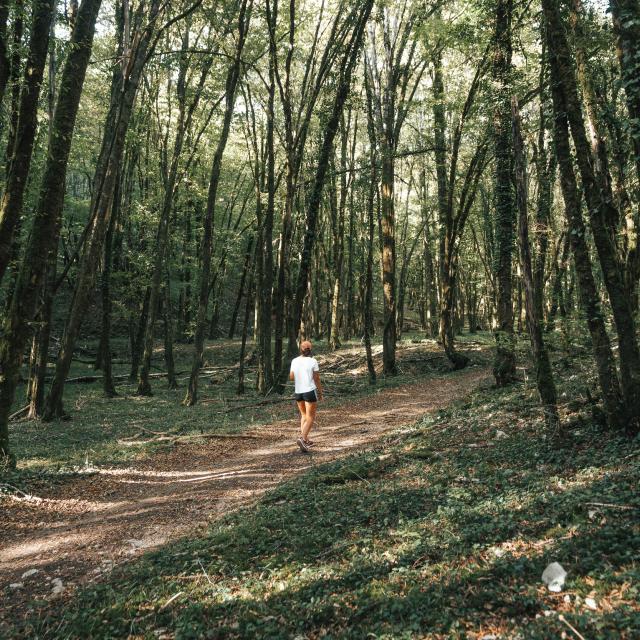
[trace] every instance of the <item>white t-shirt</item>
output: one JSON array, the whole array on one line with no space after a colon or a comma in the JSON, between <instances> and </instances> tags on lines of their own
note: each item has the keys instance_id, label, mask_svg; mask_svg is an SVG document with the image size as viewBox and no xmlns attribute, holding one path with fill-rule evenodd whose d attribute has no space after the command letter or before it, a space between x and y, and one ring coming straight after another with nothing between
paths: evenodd
<instances>
[{"instance_id":1,"label":"white t-shirt","mask_svg":"<svg viewBox=\"0 0 640 640\"><path fill-rule=\"evenodd\" d=\"M319 366L317 361L314 357L298 356L291 361L291 371L294 375L295 387L295 394L307 393L316 389L316 385L313 378L313 373L319 371Z\"/></svg>"}]
</instances>

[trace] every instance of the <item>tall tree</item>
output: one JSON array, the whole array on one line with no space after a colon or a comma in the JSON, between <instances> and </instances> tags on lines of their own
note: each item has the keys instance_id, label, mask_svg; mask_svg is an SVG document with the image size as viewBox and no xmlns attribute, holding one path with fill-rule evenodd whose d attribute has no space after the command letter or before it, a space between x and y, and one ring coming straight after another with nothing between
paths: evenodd
<instances>
[{"instance_id":1,"label":"tall tree","mask_svg":"<svg viewBox=\"0 0 640 640\"><path fill-rule=\"evenodd\" d=\"M286 330L286 311L292 311L288 302L292 295L291 260L291 248L295 225L296 201L300 197L302 169L313 118L318 102L322 97L322 91L331 79L331 73L345 44L348 33L348 21L344 21L344 13L348 16L347 5L343 0L327 30L324 48L320 50L324 33L325 1L321 2L311 44L304 60L301 85L297 91L292 82L295 78L295 53L303 50L296 38L300 39L297 19L296 0L289 0L288 27L288 46L284 64L284 74L276 56L275 74L283 119L283 141L285 152L285 191L277 259L277 276L273 299L274 315L274 375L277 381L279 391L283 391L288 368L283 367L283 347ZM277 47L275 30L269 29L271 48Z\"/></svg>"},{"instance_id":2,"label":"tall tree","mask_svg":"<svg viewBox=\"0 0 640 640\"><path fill-rule=\"evenodd\" d=\"M302 252L290 317L288 351L290 357L294 357L297 352L297 344L302 318L303 307L308 287L312 255L316 239L316 227L328 166L344 105L350 91L352 75L361 51L366 27L373 5L373 0L360 0L352 9L347 19L351 32L342 57L338 64L338 77L336 90L331 109L324 131L312 186L307 206L306 221Z\"/></svg>"},{"instance_id":3,"label":"tall tree","mask_svg":"<svg viewBox=\"0 0 640 640\"><path fill-rule=\"evenodd\" d=\"M496 0L493 58L494 105L493 118L495 167L494 187L495 209L495 237L496 251L494 268L497 286L497 305L496 352L493 371L497 386L504 386L515 379L515 339L513 325L512 284L512 256L514 240L515 210L512 163L513 151L511 113L512 75L512 18L513 4L512 0Z\"/></svg>"},{"instance_id":4,"label":"tall tree","mask_svg":"<svg viewBox=\"0 0 640 640\"><path fill-rule=\"evenodd\" d=\"M112 78L110 103L105 125L101 148L93 180L92 197L89 213L89 224L87 236L84 242L74 293L58 355L54 377L47 398L43 419L50 420L64 415L63 402L64 385L71 363L74 348L93 290L96 275L111 217L113 197L118 170L123 158L126 136L141 76L150 51L157 41L157 26L161 13L161 0L153 0L149 6L142 3L137 7L132 24L134 31L129 40L126 28L122 30L123 37L120 44L121 64L115 67Z\"/></svg>"},{"instance_id":5,"label":"tall tree","mask_svg":"<svg viewBox=\"0 0 640 640\"><path fill-rule=\"evenodd\" d=\"M225 107L221 131L213 159L209 182L207 205L204 217L204 229L202 239L200 256L201 262L199 292L194 341L194 355L188 390L183 404L190 406L196 404L198 399L198 378L203 359L207 309L210 289L210 279L212 255L213 224L223 156L229 135L236 97L236 91L242 68L242 55L251 17L252 0L241 0L238 13L236 46L233 58L227 72L225 84Z\"/></svg>"},{"instance_id":6,"label":"tall tree","mask_svg":"<svg viewBox=\"0 0 640 640\"><path fill-rule=\"evenodd\" d=\"M535 290L536 283L533 270L528 226L528 198L526 154L522 137L519 108L517 98L513 97L512 102L513 136L516 194L518 210L518 233L520 260L522 271L526 306L527 328L529 333L536 374L536 382L544 413L546 426L551 430L557 430L560 423L557 406L557 395L549 356L543 337L541 310L536 301L538 297Z\"/></svg>"},{"instance_id":7,"label":"tall tree","mask_svg":"<svg viewBox=\"0 0 640 640\"><path fill-rule=\"evenodd\" d=\"M478 140L463 177L459 177L459 166L464 134L486 69L487 58L486 53L479 61L455 127L451 135L447 136L447 117L445 105L445 91L442 64L442 53L439 45L433 56L433 91L434 95L433 114L436 176L437 182L439 235L438 240L438 258L440 294L439 336L449 360L455 369L462 369L468 364L469 358L455 349L454 313L458 283L458 269L460 244L471 209L475 201L486 160L487 142L482 135Z\"/></svg>"},{"instance_id":8,"label":"tall tree","mask_svg":"<svg viewBox=\"0 0 640 640\"><path fill-rule=\"evenodd\" d=\"M544 38L548 47L553 109L554 148L558 163L565 213L568 225L568 232L576 270L578 289L593 347L600 388L602 392L604 409L608 424L613 428L623 428L625 423L621 390L610 340L607 332L593 271L581 204L571 151L567 110L562 82L557 73L557 60L552 41L557 35L547 22L549 9L553 11L554 7L545 6Z\"/></svg>"},{"instance_id":9,"label":"tall tree","mask_svg":"<svg viewBox=\"0 0 640 640\"><path fill-rule=\"evenodd\" d=\"M8 428L7 421L19 376L21 361L30 335L30 322L35 317L38 294L46 276L47 266L54 260L57 252L68 160L84 80L92 48L97 16L102 0L83 0L71 38L71 47L63 68L58 99L49 142L48 159L43 176L32 228L28 241L12 299L11 307L7 316L0 345L0 455L9 455Z\"/></svg>"},{"instance_id":10,"label":"tall tree","mask_svg":"<svg viewBox=\"0 0 640 640\"><path fill-rule=\"evenodd\" d=\"M2 103L9 78L10 70L10 59L7 38L7 28L9 16L9 12L10 4L9 0L1 0L0 3L0 103Z\"/></svg>"},{"instance_id":11,"label":"tall tree","mask_svg":"<svg viewBox=\"0 0 640 640\"><path fill-rule=\"evenodd\" d=\"M609 5L613 20L613 24L616 41L616 50L621 71L629 119L629 124L636 165L637 179L640 180L640 3L636 0L610 0Z\"/></svg>"},{"instance_id":12,"label":"tall tree","mask_svg":"<svg viewBox=\"0 0 640 640\"><path fill-rule=\"evenodd\" d=\"M15 129L15 142L12 148L7 150L11 153L5 190L0 203L0 283L11 260L14 234L21 216L25 190L30 169L37 124L37 112L45 65L49 44L49 38L54 9L55 0L35 0L32 6L32 20L29 49L20 99L17 125Z\"/></svg>"},{"instance_id":13,"label":"tall tree","mask_svg":"<svg viewBox=\"0 0 640 640\"><path fill-rule=\"evenodd\" d=\"M156 236L150 288L149 311L144 341L144 348L139 377L137 393L144 396L152 395L149 377L154 343L157 311L159 306L169 234L171 215L179 186L181 156L187 135L192 125L194 113L198 106L210 70L211 58L205 58L191 99L187 100L187 75L190 61L187 53L190 47L189 35L192 21L187 20L184 29L178 75L176 82L176 94L178 105L178 114L175 126L175 137L169 162L162 163L163 196Z\"/></svg>"},{"instance_id":14,"label":"tall tree","mask_svg":"<svg viewBox=\"0 0 640 640\"><path fill-rule=\"evenodd\" d=\"M397 334L397 302L395 216L395 157L402 129L418 86L428 63L418 55L418 40L415 29L423 17L421 6L411 6L406 0L398 8L382 4L375 18L380 31L372 24L369 30L370 45L367 50L365 67L373 98L374 120L381 165L380 174L382 251L384 318L383 341L383 370L386 375L395 375L397 371L395 355ZM382 40L382 51L379 57L377 37Z\"/></svg>"},{"instance_id":15,"label":"tall tree","mask_svg":"<svg viewBox=\"0 0 640 640\"><path fill-rule=\"evenodd\" d=\"M612 310L618 338L622 391L627 412L628 428L631 432L640 432L640 353L633 314L620 263L612 235L610 221L619 219L619 215L604 183L603 176L596 171L595 164L585 127L575 71L564 22L556 4L549 0L543 0L543 7L548 35L548 46L551 63L552 81L562 93L572 138L576 151L576 161L579 169L592 232Z\"/></svg>"}]
</instances>

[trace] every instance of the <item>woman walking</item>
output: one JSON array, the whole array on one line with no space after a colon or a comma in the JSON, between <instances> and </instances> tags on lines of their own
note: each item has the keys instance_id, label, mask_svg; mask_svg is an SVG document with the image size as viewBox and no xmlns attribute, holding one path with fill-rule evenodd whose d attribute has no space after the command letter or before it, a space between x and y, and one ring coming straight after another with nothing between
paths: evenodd
<instances>
[{"instance_id":1,"label":"woman walking","mask_svg":"<svg viewBox=\"0 0 640 640\"><path fill-rule=\"evenodd\" d=\"M303 341L300 346L301 355L292 360L291 365L289 379L295 381L295 397L301 417L300 425L301 435L296 441L302 452L308 452L313 443L309 439L309 435L314 423L318 401L322 400L323 395L319 372L319 366L317 360L312 357L312 344L308 341Z\"/></svg>"}]
</instances>

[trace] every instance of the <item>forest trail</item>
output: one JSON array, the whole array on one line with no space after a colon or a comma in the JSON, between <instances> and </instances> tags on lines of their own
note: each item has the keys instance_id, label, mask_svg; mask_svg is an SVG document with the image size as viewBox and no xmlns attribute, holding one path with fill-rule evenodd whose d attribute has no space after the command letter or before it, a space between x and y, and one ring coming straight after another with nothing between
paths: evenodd
<instances>
[{"instance_id":1,"label":"forest trail","mask_svg":"<svg viewBox=\"0 0 640 640\"><path fill-rule=\"evenodd\" d=\"M158 547L187 534L195 535L213 519L254 501L274 486L306 470L373 445L386 434L467 395L490 375L487 367L474 367L455 374L435 377L389 389L326 409L320 405L317 425L312 435L317 445L310 454L302 454L294 443L299 428L292 405L291 419L253 428L238 437L200 441L178 440L170 452L160 453L126 468L102 468L50 487L36 498L3 500L3 517L0 523L0 591L6 594L9 584L13 585L0 619L15 621L30 600L48 601L52 596L52 579L62 580L63 597L72 593L74 587L99 579L116 565L130 560L144 551ZM24 573L36 569L37 573L22 578Z\"/></svg>"}]
</instances>

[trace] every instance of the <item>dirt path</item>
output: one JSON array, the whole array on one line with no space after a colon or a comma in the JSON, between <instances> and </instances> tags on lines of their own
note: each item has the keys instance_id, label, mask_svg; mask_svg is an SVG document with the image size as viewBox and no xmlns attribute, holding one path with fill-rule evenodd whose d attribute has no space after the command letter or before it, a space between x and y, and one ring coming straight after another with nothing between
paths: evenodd
<instances>
[{"instance_id":1,"label":"dirt path","mask_svg":"<svg viewBox=\"0 0 640 640\"><path fill-rule=\"evenodd\" d=\"M301 454L294 443L298 426L294 419L252 429L246 437L200 442L180 441L171 452L157 455L131 468L102 469L50 488L43 494L31 499L4 499L0 504L0 590L4 600L0 622L14 622L29 601L49 599L61 591L67 594L75 586L99 579L116 564L128 561L137 554L197 530L222 514L249 503L277 484L308 469L365 448L399 426L412 423L425 414L447 406L453 401L466 395L489 375L485 368L474 368L458 374L435 378L381 392L334 408L321 409L317 429L313 435L317 446L310 455Z\"/></svg>"}]
</instances>

